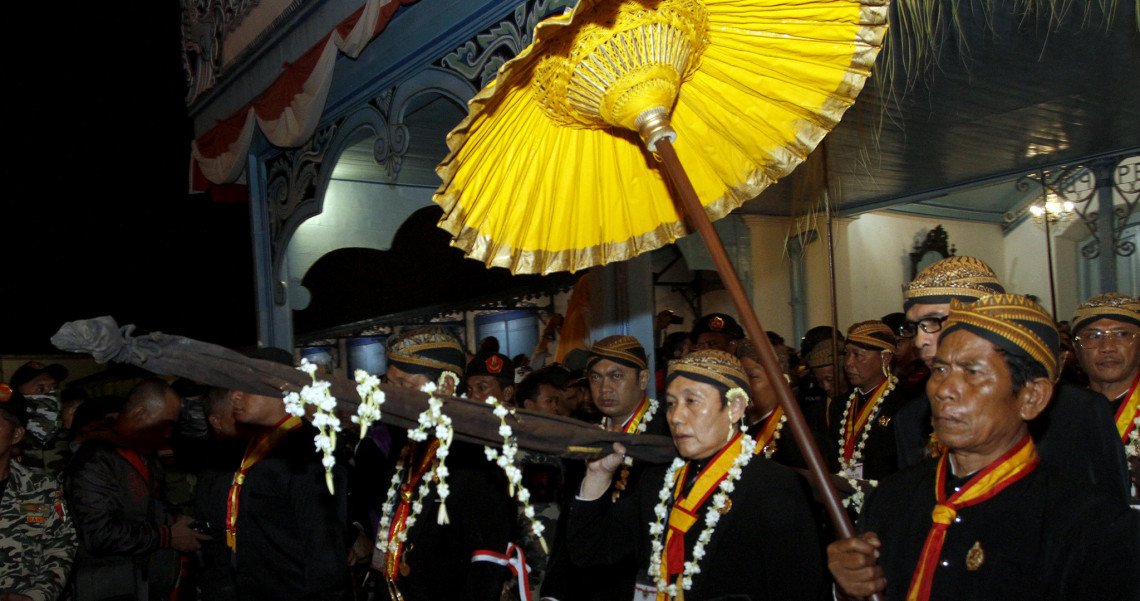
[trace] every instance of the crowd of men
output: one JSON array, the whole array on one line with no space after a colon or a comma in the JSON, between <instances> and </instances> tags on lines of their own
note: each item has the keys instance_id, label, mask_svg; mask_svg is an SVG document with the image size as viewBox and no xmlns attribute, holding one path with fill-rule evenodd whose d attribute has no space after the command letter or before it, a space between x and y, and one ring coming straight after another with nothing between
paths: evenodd
<instances>
[{"instance_id":1,"label":"crowd of men","mask_svg":"<svg viewBox=\"0 0 1140 601\"><path fill-rule=\"evenodd\" d=\"M303 599L472 600L712 600L921 599L1140 599L1140 299L1109 292L1082 302L1071 321L1059 323L1032 299L1007 292L988 265L972 257L950 257L930 266L904 287L900 312L855 323L841 332L826 326L810 329L795 352L773 333L767 341L748 340L733 316L714 312L654 349L631 336L609 336L554 362L546 346L560 322L554 319L534 357L509 358L490 340L471 354L447 327L409 328L388 339L386 384L500 404L525 421L526 411L558 416L557 423L637 436L670 436L678 456L670 465L636 459L619 443L609 455L584 462L520 449L504 471L495 452L427 429L416 433L376 423L365 436L341 436L327 472L310 415L294 415L279 397L145 378L122 399L59 394L67 370L30 361L13 373L0 397L0 600ZM807 462L774 389L788 384L859 533L852 538L837 537L805 475ZM787 382L771 381L756 344L772 344ZM291 353L264 348L254 356L292 366Z\"/></svg>"}]
</instances>

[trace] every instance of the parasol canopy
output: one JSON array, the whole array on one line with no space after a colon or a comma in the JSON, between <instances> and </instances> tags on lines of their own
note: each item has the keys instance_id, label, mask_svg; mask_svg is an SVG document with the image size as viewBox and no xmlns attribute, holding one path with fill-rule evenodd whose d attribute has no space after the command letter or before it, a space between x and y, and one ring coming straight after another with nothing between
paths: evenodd
<instances>
[{"instance_id":1,"label":"parasol canopy","mask_svg":"<svg viewBox=\"0 0 1140 601\"><path fill-rule=\"evenodd\" d=\"M445 209L439 225L454 236L453 244L489 266L507 267L515 273L548 273L625 260L691 233L671 196L669 179L642 146L637 130L646 126L645 111L656 107L681 135L670 139L709 218L719 219L794 169L835 125L863 88L886 30L887 4L879 0L634 0L616 1L582 0L573 11L538 24L532 45L501 67L497 79L469 101L470 115L447 137L451 153L436 169L444 181L433 199Z\"/></svg>"}]
</instances>

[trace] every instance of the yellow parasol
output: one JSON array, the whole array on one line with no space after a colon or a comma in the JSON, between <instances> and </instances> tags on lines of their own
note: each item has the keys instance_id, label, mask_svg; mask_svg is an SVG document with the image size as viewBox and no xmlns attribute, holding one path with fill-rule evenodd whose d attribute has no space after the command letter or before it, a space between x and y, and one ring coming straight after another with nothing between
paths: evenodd
<instances>
[{"instance_id":1,"label":"yellow parasol","mask_svg":"<svg viewBox=\"0 0 1140 601\"><path fill-rule=\"evenodd\" d=\"M470 101L470 115L447 137L451 153L437 169L444 182L434 199L446 211L440 224L469 257L522 274L574 270L626 259L662 246L690 233L672 200L667 179L645 151L636 131L670 124L683 135L668 134L710 219L718 219L757 195L768 185L791 172L835 125L862 88L885 32L887 6L877 0L628 0L624 2L584 0L571 12L538 24L534 43L500 69L498 78Z\"/></svg>"},{"instance_id":2,"label":"yellow parasol","mask_svg":"<svg viewBox=\"0 0 1140 601\"><path fill-rule=\"evenodd\" d=\"M444 182L433 199L445 209L440 224L470 257L523 274L573 270L625 259L661 246L691 232L687 225L700 232L749 336L756 344L769 381L782 383L776 390L817 488L841 536L855 536L825 466L760 325L710 220L723 216L796 167L808 155L854 101L869 74L886 31L887 0L582 0L573 11L538 24L533 44L500 68L498 78L469 102L470 114L448 137L450 153L437 169Z\"/></svg>"}]
</instances>

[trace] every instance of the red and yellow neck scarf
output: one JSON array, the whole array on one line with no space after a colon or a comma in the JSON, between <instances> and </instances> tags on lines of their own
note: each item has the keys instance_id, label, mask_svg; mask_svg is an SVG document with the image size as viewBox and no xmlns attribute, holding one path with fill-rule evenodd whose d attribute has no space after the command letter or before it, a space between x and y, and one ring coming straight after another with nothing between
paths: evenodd
<instances>
[{"instance_id":1,"label":"red and yellow neck scarf","mask_svg":"<svg viewBox=\"0 0 1140 601\"><path fill-rule=\"evenodd\" d=\"M776 408L770 415L762 428L755 438L756 442L756 447L753 454L760 455L765 454L765 449L773 442L775 434L779 430L782 419L784 415L784 408L778 404Z\"/></svg>"},{"instance_id":2,"label":"red and yellow neck scarf","mask_svg":"<svg viewBox=\"0 0 1140 601\"><path fill-rule=\"evenodd\" d=\"M741 435L738 433L708 464L698 476L692 488L686 496L681 497L691 463L687 463L675 476L673 497L675 501L671 509L661 565L662 575L667 582L683 572L685 557L685 535L698 520L698 516L701 506L715 493L742 450L742 445L738 443ZM664 592L658 592L657 601L666 601L667 597Z\"/></svg>"},{"instance_id":3,"label":"red and yellow neck scarf","mask_svg":"<svg viewBox=\"0 0 1140 601\"><path fill-rule=\"evenodd\" d=\"M943 454L938 462L935 489L937 503L932 513L933 524L926 540L906 597L906 601L925 601L929 599L936 565L946 536L946 531L956 516L959 509L981 503L996 495L1034 470L1038 464L1038 458L1031 437L1027 434L1020 442L973 477L950 498L946 499L946 482L949 454Z\"/></svg>"},{"instance_id":4,"label":"red and yellow neck scarf","mask_svg":"<svg viewBox=\"0 0 1140 601\"><path fill-rule=\"evenodd\" d=\"M844 443L842 459L851 460L860 434L867 425L879 401L885 393L891 378L887 377L875 388L873 393L863 405L856 416L854 411L849 410L844 425ZM853 392L855 396L859 392Z\"/></svg>"},{"instance_id":5,"label":"red and yellow neck scarf","mask_svg":"<svg viewBox=\"0 0 1140 601\"><path fill-rule=\"evenodd\" d=\"M406 523L410 513L416 488L435 460L440 443L439 439L432 439L423 453L417 460L417 452L421 447L421 443L411 443L407 448L408 455L404 458L406 465L410 465L407 475L398 490L400 502L394 513L387 536L388 550L385 560L384 572L388 581L397 581L400 576L400 567L404 546L398 535L406 529Z\"/></svg>"},{"instance_id":6,"label":"red and yellow neck scarf","mask_svg":"<svg viewBox=\"0 0 1140 601\"><path fill-rule=\"evenodd\" d=\"M303 422L299 416L289 416L277 424L274 429L250 440L248 444L239 469L235 475L229 493L227 504L226 529L226 544L232 550L236 551L236 525L238 514L240 492L246 476L252 467L263 458L288 434L301 426Z\"/></svg>"},{"instance_id":7,"label":"red and yellow neck scarf","mask_svg":"<svg viewBox=\"0 0 1140 601\"><path fill-rule=\"evenodd\" d=\"M1124 401L1119 408L1115 417L1115 421L1117 429L1125 445L1129 444L1129 437L1132 430L1135 426L1134 420L1140 412L1140 374L1138 374L1129 391Z\"/></svg>"},{"instance_id":8,"label":"red and yellow neck scarf","mask_svg":"<svg viewBox=\"0 0 1140 601\"><path fill-rule=\"evenodd\" d=\"M637 433L638 427L644 419L647 413L649 406L648 395L644 395L637 408L626 422L622 426L621 431L625 433ZM611 418L606 418L608 423Z\"/></svg>"}]
</instances>

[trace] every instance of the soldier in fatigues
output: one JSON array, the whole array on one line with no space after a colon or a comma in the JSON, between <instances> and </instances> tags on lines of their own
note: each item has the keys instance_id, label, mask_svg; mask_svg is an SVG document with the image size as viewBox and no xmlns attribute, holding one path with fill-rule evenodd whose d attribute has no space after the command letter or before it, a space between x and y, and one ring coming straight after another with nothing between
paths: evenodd
<instances>
[{"instance_id":1,"label":"soldier in fatigues","mask_svg":"<svg viewBox=\"0 0 1140 601\"><path fill-rule=\"evenodd\" d=\"M47 601L57 599L64 588L77 546L75 530L65 518L62 496L57 480L42 471L24 466L12 460L12 450L24 435L27 418L26 400L18 392L0 400L0 599Z\"/></svg>"}]
</instances>

